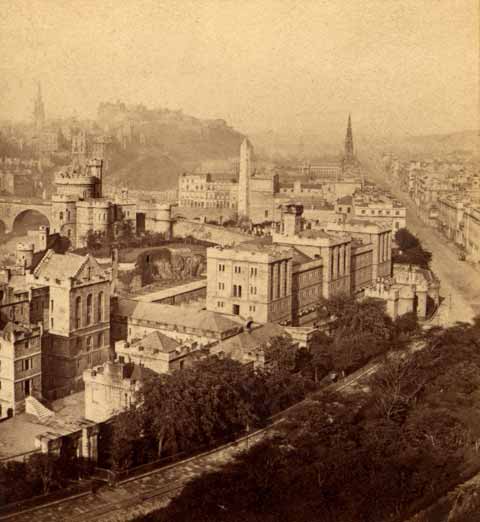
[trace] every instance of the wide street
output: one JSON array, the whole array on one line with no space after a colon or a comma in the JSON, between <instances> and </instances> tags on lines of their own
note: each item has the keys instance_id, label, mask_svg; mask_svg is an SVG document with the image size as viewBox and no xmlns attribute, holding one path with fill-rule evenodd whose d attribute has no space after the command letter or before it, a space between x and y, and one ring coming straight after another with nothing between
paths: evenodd
<instances>
[{"instance_id":1,"label":"wide street","mask_svg":"<svg viewBox=\"0 0 480 522\"><path fill-rule=\"evenodd\" d=\"M401 191L397 185L390 182L376 160L367 163L369 168L367 176L377 184L387 189L407 207L407 228L418 237L424 247L432 253L432 269L441 281L441 294L444 299L437 321L444 325L452 324L457 321L470 321L476 315L480 315L480 266L478 270L467 262L459 260L455 248L436 230L429 226L425 225L417 215L414 203L410 200L407 194Z\"/></svg>"}]
</instances>

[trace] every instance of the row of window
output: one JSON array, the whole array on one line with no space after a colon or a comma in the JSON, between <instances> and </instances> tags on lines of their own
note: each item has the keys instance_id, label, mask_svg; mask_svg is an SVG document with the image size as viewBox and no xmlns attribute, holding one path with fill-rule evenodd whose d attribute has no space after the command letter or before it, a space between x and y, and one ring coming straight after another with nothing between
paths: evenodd
<instances>
[{"instance_id":1,"label":"row of window","mask_svg":"<svg viewBox=\"0 0 480 522\"><path fill-rule=\"evenodd\" d=\"M258 269L255 267L251 267L250 270L250 276L254 277L258 275ZM242 267L235 264L234 269L234 273L239 274L243 273L242 272ZM218 271L221 272L225 272L225 264L219 264L218 267Z\"/></svg>"},{"instance_id":2,"label":"row of window","mask_svg":"<svg viewBox=\"0 0 480 522\"><path fill-rule=\"evenodd\" d=\"M20 361L19 362L19 367L17 367L17 370L20 371L27 371L32 369L33 367L33 358L27 358Z\"/></svg>"},{"instance_id":3,"label":"row of window","mask_svg":"<svg viewBox=\"0 0 480 522\"><path fill-rule=\"evenodd\" d=\"M180 205L184 208L236 208L236 203L230 202L226 199L225 201L221 200L217 200L209 202L190 200L182 200Z\"/></svg>"},{"instance_id":4,"label":"row of window","mask_svg":"<svg viewBox=\"0 0 480 522\"><path fill-rule=\"evenodd\" d=\"M85 317L84 326L88 326L93 324L94 318L93 295L88 293L86 303L86 312ZM75 302L75 328L82 328L82 297L77 295ZM101 291L97 296L97 302L95 320L97 322L102 322L104 319L104 295ZM53 306L53 300L52 302L52 308Z\"/></svg>"},{"instance_id":5,"label":"row of window","mask_svg":"<svg viewBox=\"0 0 480 522\"><path fill-rule=\"evenodd\" d=\"M362 216L366 214L366 210L362 208L361 212ZM383 215L383 210L378 210L378 215ZM400 212L399 211L395 211L395 216L399 216L400 214ZM385 212L386 215L390 216L390 212L391 211L387 210ZM375 215L375 210L371 210L370 213L371 215ZM393 216L393 213L392 214Z\"/></svg>"},{"instance_id":6,"label":"row of window","mask_svg":"<svg viewBox=\"0 0 480 522\"><path fill-rule=\"evenodd\" d=\"M88 293L86 305L86 309L85 322L83 326L88 326L93 324L94 317L93 300L93 295ZM75 328L82 328L82 296L77 296L75 303ZM97 297L97 303L95 319L96 322L102 322L104 317L104 296L103 292L100 292ZM54 300L50 300L50 310L52 314L54 311ZM53 316L50 320L50 327L53 329L55 325Z\"/></svg>"},{"instance_id":7,"label":"row of window","mask_svg":"<svg viewBox=\"0 0 480 522\"><path fill-rule=\"evenodd\" d=\"M233 296L236 297L241 297L242 295L242 286L240 285L233 285ZM253 295L257 295L257 287L255 286L250 286L250 294ZM221 282L218 285L219 290L224 290L225 288L225 284Z\"/></svg>"},{"instance_id":8,"label":"row of window","mask_svg":"<svg viewBox=\"0 0 480 522\"><path fill-rule=\"evenodd\" d=\"M93 347L95 349L104 347L104 332L99 332L96 337L96 345L93 344L94 340L94 336L90 335L85 338L85 349L88 353ZM79 337L76 342L77 351L82 351L83 338Z\"/></svg>"}]
</instances>

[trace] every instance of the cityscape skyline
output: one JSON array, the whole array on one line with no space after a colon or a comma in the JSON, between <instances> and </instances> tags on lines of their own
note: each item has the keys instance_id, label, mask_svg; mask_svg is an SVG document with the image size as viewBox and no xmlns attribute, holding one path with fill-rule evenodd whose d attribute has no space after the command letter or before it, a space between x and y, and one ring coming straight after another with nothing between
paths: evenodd
<instances>
[{"instance_id":1,"label":"cityscape skyline","mask_svg":"<svg viewBox=\"0 0 480 522\"><path fill-rule=\"evenodd\" d=\"M171 2L124 2L120 5L105 1L94 8L90 0L79 2L18 2L3 15L1 43L6 56L1 87L3 94L0 110L0 119L31 119L37 80L42 82L47 117L70 116L76 113L82 118L94 118L100 101L120 101L177 109L201 118L222 118L245 134L273 129L295 136L318 134L334 141L342 139L344 115L351 111L359 134L433 134L478 128L478 68L476 6L473 1L451 2L386 2L370 1L361 5L342 2L333 4L306 2L301 4L266 2L262 10L258 2L247 2L240 10L232 3L203 2L178 6Z\"/></svg>"}]
</instances>

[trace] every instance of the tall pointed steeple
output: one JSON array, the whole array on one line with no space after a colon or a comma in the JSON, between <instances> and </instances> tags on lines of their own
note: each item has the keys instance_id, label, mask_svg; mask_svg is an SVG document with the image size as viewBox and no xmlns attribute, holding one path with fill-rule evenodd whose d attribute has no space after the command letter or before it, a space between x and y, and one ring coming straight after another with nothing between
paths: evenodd
<instances>
[{"instance_id":1,"label":"tall pointed steeple","mask_svg":"<svg viewBox=\"0 0 480 522\"><path fill-rule=\"evenodd\" d=\"M345 141L345 160L350 161L354 159L354 151L353 138L351 120L351 116L349 113L348 119L348 123Z\"/></svg>"},{"instance_id":2,"label":"tall pointed steeple","mask_svg":"<svg viewBox=\"0 0 480 522\"><path fill-rule=\"evenodd\" d=\"M45 119L45 114L44 105L42 97L41 83L38 81L37 88L37 94L36 98L34 102L34 108L33 115L34 123L36 130L40 130L44 127Z\"/></svg>"}]
</instances>

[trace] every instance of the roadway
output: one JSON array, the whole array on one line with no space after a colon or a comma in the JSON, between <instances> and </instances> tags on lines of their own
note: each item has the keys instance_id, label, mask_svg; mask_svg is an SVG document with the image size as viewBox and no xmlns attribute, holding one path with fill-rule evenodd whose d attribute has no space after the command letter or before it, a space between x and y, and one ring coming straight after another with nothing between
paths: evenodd
<instances>
[{"instance_id":1,"label":"roadway","mask_svg":"<svg viewBox=\"0 0 480 522\"><path fill-rule=\"evenodd\" d=\"M367 176L378 185L388 190L407 207L407 228L418 237L424 247L432 253L432 269L441 281L441 294L445 300L444 306L436 319L437 324L450 325L458 321L471 321L473 317L480 314L480 272L467 262L458 260L458 251L435 229L423 223L417 214L415 205L410 199L407 194L400 190L398 185L387 179L377 159L371 157Z\"/></svg>"}]
</instances>

